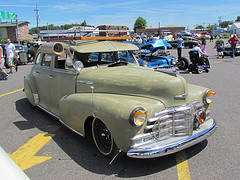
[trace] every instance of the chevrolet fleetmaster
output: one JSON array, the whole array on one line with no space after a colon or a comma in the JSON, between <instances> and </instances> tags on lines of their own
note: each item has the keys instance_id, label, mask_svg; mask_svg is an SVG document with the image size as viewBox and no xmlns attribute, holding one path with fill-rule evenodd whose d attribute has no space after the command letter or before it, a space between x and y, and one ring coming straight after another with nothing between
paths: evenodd
<instances>
[{"instance_id":1,"label":"chevrolet fleetmaster","mask_svg":"<svg viewBox=\"0 0 240 180\"><path fill-rule=\"evenodd\" d=\"M216 123L214 119L210 117L210 105L216 92L210 89L186 83L186 80L176 73L165 72L160 69L152 69L140 66L134 55L134 51L138 49L135 45L131 44L113 41L80 41L58 42L47 43L42 45L37 52L32 70L24 79L24 90L27 98L32 105L40 108L58 118L62 124L84 137L90 132L97 148L103 155L110 156L114 155L120 152L125 152L129 157L138 158L151 158L158 157L173 153L194 145L208 138L216 129Z\"/></svg>"}]
</instances>

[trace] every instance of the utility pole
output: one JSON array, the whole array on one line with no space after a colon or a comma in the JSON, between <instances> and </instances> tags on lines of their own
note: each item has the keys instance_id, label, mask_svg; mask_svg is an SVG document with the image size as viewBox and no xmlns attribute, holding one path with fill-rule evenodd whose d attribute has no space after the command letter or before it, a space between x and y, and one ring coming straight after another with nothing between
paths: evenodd
<instances>
[{"instance_id":1,"label":"utility pole","mask_svg":"<svg viewBox=\"0 0 240 180\"><path fill-rule=\"evenodd\" d=\"M38 12L39 11L37 7L37 6L36 4L36 9L33 10L36 11L36 15L37 23L37 29L38 39L39 37L39 32L38 21L39 17Z\"/></svg>"},{"instance_id":2,"label":"utility pole","mask_svg":"<svg viewBox=\"0 0 240 180\"><path fill-rule=\"evenodd\" d=\"M20 44L20 39L19 32L18 19L17 14L16 16L16 20L17 34L18 44Z\"/></svg>"}]
</instances>

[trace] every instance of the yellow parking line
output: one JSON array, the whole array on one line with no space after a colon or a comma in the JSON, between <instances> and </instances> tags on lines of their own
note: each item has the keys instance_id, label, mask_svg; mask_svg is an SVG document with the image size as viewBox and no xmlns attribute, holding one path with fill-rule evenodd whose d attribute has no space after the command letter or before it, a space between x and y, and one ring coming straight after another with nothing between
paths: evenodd
<instances>
[{"instance_id":1,"label":"yellow parking line","mask_svg":"<svg viewBox=\"0 0 240 180\"><path fill-rule=\"evenodd\" d=\"M24 89L23 88L13 91L0 95L0 97L2 97L16 92L21 91Z\"/></svg>"},{"instance_id":2,"label":"yellow parking line","mask_svg":"<svg viewBox=\"0 0 240 180\"><path fill-rule=\"evenodd\" d=\"M185 152L186 151L181 151L177 153L176 156L177 164L178 176L178 180L191 180L188 164L187 159Z\"/></svg>"}]
</instances>

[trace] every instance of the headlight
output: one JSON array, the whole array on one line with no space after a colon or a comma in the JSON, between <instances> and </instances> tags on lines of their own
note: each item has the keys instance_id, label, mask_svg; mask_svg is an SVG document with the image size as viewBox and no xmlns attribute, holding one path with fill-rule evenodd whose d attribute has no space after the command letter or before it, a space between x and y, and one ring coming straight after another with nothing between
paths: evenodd
<instances>
[{"instance_id":1,"label":"headlight","mask_svg":"<svg viewBox=\"0 0 240 180\"><path fill-rule=\"evenodd\" d=\"M203 101L205 104L209 104L213 101L213 97L216 93L216 92L211 90L207 90L204 95L203 100Z\"/></svg>"},{"instance_id":2,"label":"headlight","mask_svg":"<svg viewBox=\"0 0 240 180\"><path fill-rule=\"evenodd\" d=\"M143 125L146 120L147 116L147 114L148 112L143 109L144 108L139 107L135 109L134 109L130 115L129 120L131 125L135 126L139 126Z\"/></svg>"},{"instance_id":3,"label":"headlight","mask_svg":"<svg viewBox=\"0 0 240 180\"><path fill-rule=\"evenodd\" d=\"M146 61L145 60L142 64L142 66L147 67L148 67L148 62Z\"/></svg>"},{"instance_id":4,"label":"headlight","mask_svg":"<svg viewBox=\"0 0 240 180\"><path fill-rule=\"evenodd\" d=\"M177 64L176 59L173 58L172 61L172 65L176 65Z\"/></svg>"}]
</instances>

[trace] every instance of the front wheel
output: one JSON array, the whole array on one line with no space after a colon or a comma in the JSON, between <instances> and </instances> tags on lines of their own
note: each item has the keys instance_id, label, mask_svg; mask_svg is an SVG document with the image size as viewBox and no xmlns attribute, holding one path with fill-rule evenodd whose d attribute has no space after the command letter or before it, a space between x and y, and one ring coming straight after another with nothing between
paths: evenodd
<instances>
[{"instance_id":1,"label":"front wheel","mask_svg":"<svg viewBox=\"0 0 240 180\"><path fill-rule=\"evenodd\" d=\"M179 58L181 59L178 59L177 67L181 70L186 70L189 66L190 62L189 64L189 60L183 57Z\"/></svg>"},{"instance_id":2,"label":"front wheel","mask_svg":"<svg viewBox=\"0 0 240 180\"><path fill-rule=\"evenodd\" d=\"M115 144L112 136L110 132L104 123L100 120L96 118L93 120L92 127L92 132L94 141L96 146L100 152L104 155L113 155L117 154L118 150L117 146Z\"/></svg>"}]
</instances>

